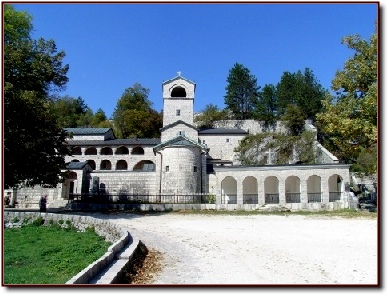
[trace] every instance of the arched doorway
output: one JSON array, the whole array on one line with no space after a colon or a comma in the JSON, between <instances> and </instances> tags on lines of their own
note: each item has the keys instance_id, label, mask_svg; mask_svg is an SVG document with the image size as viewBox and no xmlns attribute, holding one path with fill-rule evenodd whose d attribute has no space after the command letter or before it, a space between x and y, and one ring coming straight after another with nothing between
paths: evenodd
<instances>
[{"instance_id":1,"label":"arched doorway","mask_svg":"<svg viewBox=\"0 0 389 296\"><path fill-rule=\"evenodd\" d=\"M243 203L246 204L258 204L258 183L256 178L252 176L247 176L243 181Z\"/></svg>"},{"instance_id":2,"label":"arched doorway","mask_svg":"<svg viewBox=\"0 0 389 296\"><path fill-rule=\"evenodd\" d=\"M221 191L222 196L221 197L222 203L231 204L237 204L237 182L233 177L229 176L227 176L222 180L221 185Z\"/></svg>"},{"instance_id":3,"label":"arched doorway","mask_svg":"<svg viewBox=\"0 0 389 296\"><path fill-rule=\"evenodd\" d=\"M77 193L77 173L73 171L70 171L67 179L65 183L65 185L68 189L67 195L70 200L73 200L75 197Z\"/></svg>"},{"instance_id":4,"label":"arched doorway","mask_svg":"<svg viewBox=\"0 0 389 296\"><path fill-rule=\"evenodd\" d=\"M320 177L316 175L311 175L307 180L307 187L308 203L317 202L322 202L321 182L321 177Z\"/></svg>"},{"instance_id":5,"label":"arched doorway","mask_svg":"<svg viewBox=\"0 0 389 296\"><path fill-rule=\"evenodd\" d=\"M343 181L340 175L335 174L331 176L330 176L328 181L329 193L329 202L333 202L341 199L341 195L343 186Z\"/></svg>"},{"instance_id":6,"label":"arched doorway","mask_svg":"<svg viewBox=\"0 0 389 296\"><path fill-rule=\"evenodd\" d=\"M279 181L277 177L273 176L270 176L265 179L264 184L265 200L265 204L278 204L279 202Z\"/></svg>"},{"instance_id":7,"label":"arched doorway","mask_svg":"<svg viewBox=\"0 0 389 296\"><path fill-rule=\"evenodd\" d=\"M301 193L300 186L300 180L298 177L294 176L290 176L286 178L285 183L285 197L286 203L300 203L300 191Z\"/></svg>"}]
</instances>

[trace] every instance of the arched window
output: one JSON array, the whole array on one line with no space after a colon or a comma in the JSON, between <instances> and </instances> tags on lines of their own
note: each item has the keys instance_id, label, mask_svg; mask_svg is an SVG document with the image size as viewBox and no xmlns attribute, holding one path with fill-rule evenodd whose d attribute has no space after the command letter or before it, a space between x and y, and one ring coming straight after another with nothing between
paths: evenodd
<instances>
[{"instance_id":1,"label":"arched window","mask_svg":"<svg viewBox=\"0 0 389 296\"><path fill-rule=\"evenodd\" d=\"M122 155L129 154L129 152L128 148L124 146L121 146L117 148L115 154L118 155Z\"/></svg>"},{"instance_id":2,"label":"arched window","mask_svg":"<svg viewBox=\"0 0 389 296\"><path fill-rule=\"evenodd\" d=\"M88 165L94 170L96 170L96 164L94 160L87 160Z\"/></svg>"},{"instance_id":3,"label":"arched window","mask_svg":"<svg viewBox=\"0 0 389 296\"><path fill-rule=\"evenodd\" d=\"M102 160L100 166L100 170L111 170L111 162L108 160Z\"/></svg>"},{"instance_id":4,"label":"arched window","mask_svg":"<svg viewBox=\"0 0 389 296\"><path fill-rule=\"evenodd\" d=\"M186 97L186 93L185 88L179 86L174 88L173 89L171 93L171 97Z\"/></svg>"},{"instance_id":5,"label":"arched window","mask_svg":"<svg viewBox=\"0 0 389 296\"><path fill-rule=\"evenodd\" d=\"M148 172L155 171L155 165L152 161L148 160L143 160L139 162L134 166L133 171L144 171Z\"/></svg>"},{"instance_id":6,"label":"arched window","mask_svg":"<svg viewBox=\"0 0 389 296\"><path fill-rule=\"evenodd\" d=\"M131 152L132 155L144 155L144 149L142 147L138 146L136 147L134 147Z\"/></svg>"},{"instance_id":7,"label":"arched window","mask_svg":"<svg viewBox=\"0 0 389 296\"><path fill-rule=\"evenodd\" d=\"M73 147L72 150L72 155L81 155L82 154L81 149L80 147Z\"/></svg>"},{"instance_id":8,"label":"arched window","mask_svg":"<svg viewBox=\"0 0 389 296\"><path fill-rule=\"evenodd\" d=\"M128 166L126 161L124 160L118 160L116 164L116 170L127 170Z\"/></svg>"},{"instance_id":9,"label":"arched window","mask_svg":"<svg viewBox=\"0 0 389 296\"><path fill-rule=\"evenodd\" d=\"M85 155L97 155L97 149L94 147L88 147L85 151Z\"/></svg>"},{"instance_id":10,"label":"arched window","mask_svg":"<svg viewBox=\"0 0 389 296\"><path fill-rule=\"evenodd\" d=\"M113 155L113 151L112 148L108 147L103 147L102 149L101 147L100 155Z\"/></svg>"}]
</instances>

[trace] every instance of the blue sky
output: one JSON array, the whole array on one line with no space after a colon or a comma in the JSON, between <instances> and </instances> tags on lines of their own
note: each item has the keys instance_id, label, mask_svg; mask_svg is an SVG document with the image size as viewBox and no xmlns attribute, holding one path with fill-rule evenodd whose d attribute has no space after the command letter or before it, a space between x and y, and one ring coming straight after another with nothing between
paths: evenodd
<instances>
[{"instance_id":1,"label":"blue sky","mask_svg":"<svg viewBox=\"0 0 389 296\"><path fill-rule=\"evenodd\" d=\"M68 88L59 95L80 96L93 111L101 107L110 118L118 101L126 88L137 82L150 89L149 99L153 102L153 108L159 111L163 108L161 83L176 76L179 70L185 78L196 82L195 111L201 111L209 102L223 109L227 75L235 63L242 63L256 77L259 86L278 83L284 71L295 72L309 67L324 88L329 89L336 70L342 69L344 62L354 53L341 43L341 37L357 34L368 40L374 31L374 23L378 16L378 3L310 3L300 4L286 3L216 4L203 3L189 4L145 4L123 3L119 4L99 3L78 4L69 2L64 4L55 3L47 4L16 4L15 9L29 12L33 16L34 38L54 39L59 50L64 50L66 54L65 62L70 66Z\"/></svg>"}]
</instances>

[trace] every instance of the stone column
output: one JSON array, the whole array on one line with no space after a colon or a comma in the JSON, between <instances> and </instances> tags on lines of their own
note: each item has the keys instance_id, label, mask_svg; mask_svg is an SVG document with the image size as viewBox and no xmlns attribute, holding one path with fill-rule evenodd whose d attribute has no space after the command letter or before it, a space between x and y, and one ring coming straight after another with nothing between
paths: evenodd
<instances>
[{"instance_id":1,"label":"stone column","mask_svg":"<svg viewBox=\"0 0 389 296\"><path fill-rule=\"evenodd\" d=\"M284 205L286 204L285 193L285 178L281 177L278 178L279 182L279 203L280 205Z\"/></svg>"},{"instance_id":2,"label":"stone column","mask_svg":"<svg viewBox=\"0 0 389 296\"><path fill-rule=\"evenodd\" d=\"M243 204L243 179L239 177L237 179L237 204Z\"/></svg>"},{"instance_id":3,"label":"stone column","mask_svg":"<svg viewBox=\"0 0 389 296\"><path fill-rule=\"evenodd\" d=\"M258 186L258 190L257 188L258 194L258 204L263 205L265 204L265 199L264 182L264 178L262 176L257 178Z\"/></svg>"},{"instance_id":4,"label":"stone column","mask_svg":"<svg viewBox=\"0 0 389 296\"><path fill-rule=\"evenodd\" d=\"M329 176L325 175L323 176L321 176L321 182L322 198L322 202L326 204L330 203L329 202L329 188L328 184Z\"/></svg>"},{"instance_id":5,"label":"stone column","mask_svg":"<svg viewBox=\"0 0 389 296\"><path fill-rule=\"evenodd\" d=\"M300 190L301 188L300 195L300 203L305 204L309 203L308 202L307 187L307 179L300 178Z\"/></svg>"}]
</instances>

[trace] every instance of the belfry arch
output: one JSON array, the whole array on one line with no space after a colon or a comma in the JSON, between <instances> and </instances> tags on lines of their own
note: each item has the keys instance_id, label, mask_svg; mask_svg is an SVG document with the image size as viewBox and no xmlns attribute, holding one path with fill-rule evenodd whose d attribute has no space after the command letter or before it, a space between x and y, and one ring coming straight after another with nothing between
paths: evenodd
<instances>
[{"instance_id":1,"label":"belfry arch","mask_svg":"<svg viewBox=\"0 0 389 296\"><path fill-rule=\"evenodd\" d=\"M177 86L173 88L171 92L171 97L186 97L186 92L185 88L180 86Z\"/></svg>"}]
</instances>

